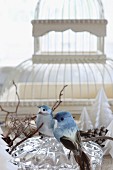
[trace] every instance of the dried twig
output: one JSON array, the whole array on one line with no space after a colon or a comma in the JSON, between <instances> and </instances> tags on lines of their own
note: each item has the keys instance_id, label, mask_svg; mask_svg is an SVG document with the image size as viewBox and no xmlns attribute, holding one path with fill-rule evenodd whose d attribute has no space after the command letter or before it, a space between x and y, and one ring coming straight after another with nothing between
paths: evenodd
<instances>
[{"instance_id":1,"label":"dried twig","mask_svg":"<svg viewBox=\"0 0 113 170\"><path fill-rule=\"evenodd\" d=\"M29 134L31 134L35 132L33 131L37 128L35 126L33 129L32 122L34 119L34 122L36 117L33 114L32 116L28 115L27 117L21 118L17 117L17 115L11 114L11 115L8 120L7 128L8 130L7 129L7 134L3 136L3 138L7 143L9 147L13 146L13 142L19 137L22 138L20 137L24 138L22 137L28 138ZM33 124L34 126L34 123Z\"/></svg>"},{"instance_id":2,"label":"dried twig","mask_svg":"<svg viewBox=\"0 0 113 170\"><path fill-rule=\"evenodd\" d=\"M60 92L59 96L59 100L55 102L55 103L52 108L52 112L53 111L62 103L61 98L63 94L64 89L69 85L65 85Z\"/></svg>"},{"instance_id":3,"label":"dried twig","mask_svg":"<svg viewBox=\"0 0 113 170\"><path fill-rule=\"evenodd\" d=\"M0 106L1 111L6 112L7 113L5 118L5 122L6 122L9 115L9 114L13 114L16 113L17 115L17 112L20 102L19 96L17 90L17 86L13 80L13 85L14 85L16 89L16 93L18 100L18 101L15 111L11 111L13 112L3 109L1 105Z\"/></svg>"},{"instance_id":4,"label":"dried twig","mask_svg":"<svg viewBox=\"0 0 113 170\"><path fill-rule=\"evenodd\" d=\"M81 140L83 141L81 142L85 142L98 140L100 139L111 140L113 141L113 137L107 136L100 136L96 137L93 137Z\"/></svg>"},{"instance_id":5,"label":"dried twig","mask_svg":"<svg viewBox=\"0 0 113 170\"><path fill-rule=\"evenodd\" d=\"M43 125L43 123L39 126L40 127L36 129L33 133L29 133L29 135L28 136L17 143L15 144L17 145L14 145L9 153L10 155L14 149L23 142L29 138L30 138L38 132L39 130Z\"/></svg>"},{"instance_id":6,"label":"dried twig","mask_svg":"<svg viewBox=\"0 0 113 170\"><path fill-rule=\"evenodd\" d=\"M22 118L17 117L17 112L19 107L20 101L19 96L17 90L17 86L13 80L13 83L16 89L16 93L18 100L18 101L15 111L12 112L7 110L3 109L1 105L0 107L2 112L3 111L7 113L7 114L5 118L5 122L7 128L7 134L5 135L3 135L3 139L7 142L9 147L13 146L13 143L17 138L22 136L23 138L23 136L27 138L28 138L29 134L27 133L31 133L32 135L33 131L33 128L31 128L31 121L34 120L35 120L36 116L32 115L34 116L30 116ZM11 116L10 115L9 120L8 117L10 114ZM9 123L7 124L6 124L7 122ZM7 120L8 119L8 122Z\"/></svg>"},{"instance_id":7,"label":"dried twig","mask_svg":"<svg viewBox=\"0 0 113 170\"><path fill-rule=\"evenodd\" d=\"M13 80L13 83L16 89L16 93L18 100L18 101L15 112L16 114L20 103L20 100L19 95L17 91L17 86Z\"/></svg>"},{"instance_id":8,"label":"dried twig","mask_svg":"<svg viewBox=\"0 0 113 170\"><path fill-rule=\"evenodd\" d=\"M10 123L8 127L9 130L6 137L10 134L11 131L11 133L14 138L12 140L15 138L15 139L20 136L23 135L27 137L29 132L31 133L33 130L34 129L30 127L32 127L32 122L30 121L34 120L33 117L29 116L30 117L20 118L12 116L9 121L10 121Z\"/></svg>"}]
</instances>

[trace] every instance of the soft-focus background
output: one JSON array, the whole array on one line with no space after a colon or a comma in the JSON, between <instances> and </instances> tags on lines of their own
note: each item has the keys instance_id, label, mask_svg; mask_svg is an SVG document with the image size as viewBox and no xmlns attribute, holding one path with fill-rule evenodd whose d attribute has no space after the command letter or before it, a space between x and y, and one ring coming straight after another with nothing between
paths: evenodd
<instances>
[{"instance_id":1,"label":"soft-focus background","mask_svg":"<svg viewBox=\"0 0 113 170\"><path fill-rule=\"evenodd\" d=\"M38 0L0 0L0 66L16 66L25 60L31 58L31 57L33 53L33 46L32 27L31 21L34 17L34 12L37 1ZM108 21L107 30L107 35L105 44L106 46L105 48L107 56L113 59L113 0L102 0L105 12L105 17ZM51 1L53 4L52 0Z\"/></svg>"}]
</instances>

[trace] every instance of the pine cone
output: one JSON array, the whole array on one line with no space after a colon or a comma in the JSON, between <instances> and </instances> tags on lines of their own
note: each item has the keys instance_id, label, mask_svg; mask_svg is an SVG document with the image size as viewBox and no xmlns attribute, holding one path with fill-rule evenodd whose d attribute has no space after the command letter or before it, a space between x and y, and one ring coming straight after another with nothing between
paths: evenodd
<instances>
[{"instance_id":1,"label":"pine cone","mask_svg":"<svg viewBox=\"0 0 113 170\"><path fill-rule=\"evenodd\" d=\"M102 127L99 129L100 128L90 129L87 131L80 131L81 138L82 137L86 138L85 139L94 137L105 136L106 135L108 131L105 127ZM102 147L104 147L103 142L106 140L104 139L97 139L93 141L95 142L101 146Z\"/></svg>"}]
</instances>

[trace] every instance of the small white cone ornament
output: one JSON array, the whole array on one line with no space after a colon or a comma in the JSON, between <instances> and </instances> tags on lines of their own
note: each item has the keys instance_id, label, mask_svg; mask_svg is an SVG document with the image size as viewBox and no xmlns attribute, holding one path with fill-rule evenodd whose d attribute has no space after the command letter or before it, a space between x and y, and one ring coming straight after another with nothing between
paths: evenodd
<instances>
[{"instance_id":1,"label":"small white cone ornament","mask_svg":"<svg viewBox=\"0 0 113 170\"><path fill-rule=\"evenodd\" d=\"M84 107L81 114L79 121L80 123L78 125L80 130L88 131L86 130L90 129L93 129L93 126L87 111L86 107Z\"/></svg>"},{"instance_id":2,"label":"small white cone ornament","mask_svg":"<svg viewBox=\"0 0 113 170\"><path fill-rule=\"evenodd\" d=\"M108 100L103 88L101 88L98 93L96 97L95 102L93 105L93 108L90 114L91 121L92 121L95 128L101 128L99 127L103 126L107 127L110 123L112 121L113 117L112 110L111 112L110 106L108 102Z\"/></svg>"}]
</instances>

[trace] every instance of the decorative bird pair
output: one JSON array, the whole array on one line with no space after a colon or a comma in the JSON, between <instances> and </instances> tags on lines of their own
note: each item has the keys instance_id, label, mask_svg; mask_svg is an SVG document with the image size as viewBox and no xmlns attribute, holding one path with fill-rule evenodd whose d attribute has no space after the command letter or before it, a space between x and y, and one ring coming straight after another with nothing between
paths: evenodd
<instances>
[{"instance_id":1,"label":"decorative bird pair","mask_svg":"<svg viewBox=\"0 0 113 170\"><path fill-rule=\"evenodd\" d=\"M37 115L36 123L37 125L37 129L43 122L43 126L40 128L39 132L43 135L49 136L53 136L60 142L68 149L73 152L74 157L76 161L80 167L80 170L89 170L91 169L90 164L90 160L86 154L82 149L81 144L81 139L80 132L75 121L72 116L70 112L62 111L64 112L59 112L54 116L53 117L52 110L47 106L44 105L39 107L39 111Z\"/></svg>"}]
</instances>

